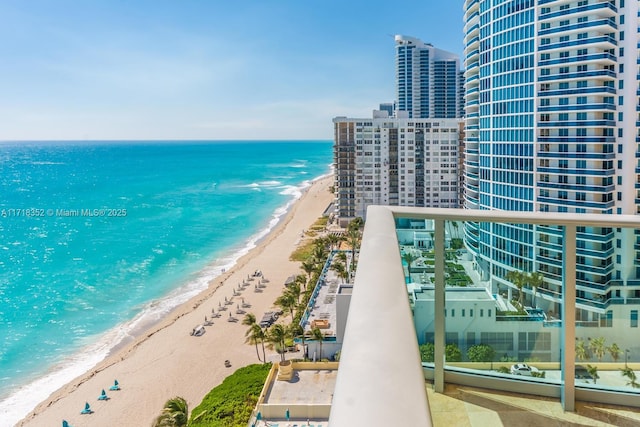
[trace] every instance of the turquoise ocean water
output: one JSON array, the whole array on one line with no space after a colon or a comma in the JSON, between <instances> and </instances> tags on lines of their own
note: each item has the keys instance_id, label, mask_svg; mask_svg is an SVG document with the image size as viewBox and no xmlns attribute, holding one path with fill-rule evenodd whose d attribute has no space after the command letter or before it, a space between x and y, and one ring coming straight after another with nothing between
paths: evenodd
<instances>
[{"instance_id":1,"label":"turquoise ocean water","mask_svg":"<svg viewBox=\"0 0 640 427\"><path fill-rule=\"evenodd\" d=\"M228 268L270 230L312 180L331 171L331 141L274 142L270 141L220 142L77 143L43 142L0 143L0 417L5 421L17 421L53 391L104 358L112 348L127 342L133 335L206 287L207 282Z\"/></svg>"}]
</instances>

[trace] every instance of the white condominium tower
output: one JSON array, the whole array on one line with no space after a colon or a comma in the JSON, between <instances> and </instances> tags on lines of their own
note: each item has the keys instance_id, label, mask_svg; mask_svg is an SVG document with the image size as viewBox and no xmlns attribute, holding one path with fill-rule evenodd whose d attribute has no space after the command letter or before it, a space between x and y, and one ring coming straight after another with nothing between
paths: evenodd
<instances>
[{"instance_id":1,"label":"white condominium tower","mask_svg":"<svg viewBox=\"0 0 640 427\"><path fill-rule=\"evenodd\" d=\"M639 37L638 0L466 0L464 4L466 124L465 133L465 209L624 214L637 214L639 200L638 159L639 87L638 47ZM631 229L579 227L577 246L577 306L576 321L610 327L613 315L627 319L638 328L638 304L640 300L640 241ZM466 241L484 278L490 281L494 290L514 287L505 280L508 271L543 272L545 283L536 289L525 289L525 294L548 312L557 315L562 298L562 233L558 228L521 225L487 225L466 224Z\"/></svg>"},{"instance_id":2,"label":"white condominium tower","mask_svg":"<svg viewBox=\"0 0 640 427\"><path fill-rule=\"evenodd\" d=\"M407 111L410 118L458 118L463 116L463 95L461 83L463 76L460 70L460 60L457 55L437 48L416 38L396 34L395 38L396 50L396 79L397 107L398 111Z\"/></svg>"},{"instance_id":3,"label":"white condominium tower","mask_svg":"<svg viewBox=\"0 0 640 427\"><path fill-rule=\"evenodd\" d=\"M366 218L366 210L369 205L390 205L444 207L459 207L458 184L459 119L417 119L389 117L387 111L374 111L373 118L334 117L334 158L336 182L336 212L342 223L357 217Z\"/></svg>"}]
</instances>

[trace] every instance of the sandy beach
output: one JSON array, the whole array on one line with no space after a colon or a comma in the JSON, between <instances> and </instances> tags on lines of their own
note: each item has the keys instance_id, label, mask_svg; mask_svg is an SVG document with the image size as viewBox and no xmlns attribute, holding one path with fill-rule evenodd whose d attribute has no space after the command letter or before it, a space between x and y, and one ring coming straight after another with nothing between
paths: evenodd
<instances>
[{"instance_id":1,"label":"sandy beach","mask_svg":"<svg viewBox=\"0 0 640 427\"><path fill-rule=\"evenodd\" d=\"M72 381L54 393L17 425L22 426L50 426L61 425L64 418L73 427L92 426L149 426L160 411L165 401L175 396L185 397L191 410L200 403L204 395L239 367L258 362L254 346L246 345L244 334L247 327L241 324L242 315L236 315L236 305L241 303L241 297L252 306L245 311L255 314L258 319L273 307L273 302L282 291L286 278L291 275L301 273L300 263L290 261L289 256L300 241L302 231L308 228L323 212L334 197L329 191L334 178L328 177L315 182L292 207L285 217L259 245L241 258L233 268L211 282L208 289L170 313L166 318L128 345L120 349L88 372ZM189 336L192 329L203 321L220 302L224 305L225 297L234 301L220 317L213 319L214 325L206 327L206 333L199 337ZM261 293L255 292L254 281L238 296L233 297L233 289L256 270L261 270L269 282ZM87 401L95 413L88 415L79 415ZM106 389L110 399L106 401L97 401L102 389ZM116 378L121 386L121 391L108 391ZM239 321L234 323L227 320L230 311ZM223 364L227 358L233 366L227 369Z\"/></svg>"}]
</instances>

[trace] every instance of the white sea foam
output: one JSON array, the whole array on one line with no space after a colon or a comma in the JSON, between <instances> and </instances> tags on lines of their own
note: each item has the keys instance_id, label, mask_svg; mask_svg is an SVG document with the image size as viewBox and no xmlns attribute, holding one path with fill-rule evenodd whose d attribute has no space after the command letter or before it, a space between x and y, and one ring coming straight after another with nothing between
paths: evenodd
<instances>
[{"instance_id":1,"label":"white sea foam","mask_svg":"<svg viewBox=\"0 0 640 427\"><path fill-rule=\"evenodd\" d=\"M52 368L44 376L14 390L6 397L0 397L0 419L12 426L23 418L52 393L68 382L91 369L107 357L113 349L128 341L160 320L169 312L206 289L210 282L234 266L239 258L246 254L271 232L295 202L312 183L327 176L323 175L311 181L305 181L299 186L285 186L281 194L293 196L288 202L274 211L266 227L251 236L242 247L230 250L230 254L217 259L211 264L192 276L184 285L172 291L166 297L146 303L134 318L117 326L101 336L87 338L87 345L81 348L74 354L63 359ZM281 185L279 181L265 181L274 186Z\"/></svg>"},{"instance_id":2,"label":"white sea foam","mask_svg":"<svg viewBox=\"0 0 640 427\"><path fill-rule=\"evenodd\" d=\"M60 162L42 161L34 161L30 162L26 162L26 164L37 165L63 165L66 163Z\"/></svg>"},{"instance_id":3,"label":"white sea foam","mask_svg":"<svg viewBox=\"0 0 640 427\"><path fill-rule=\"evenodd\" d=\"M273 180L267 180L269 181L254 182L250 184L242 185L239 187L251 188L255 189L274 187L278 186L282 184L281 181Z\"/></svg>"}]
</instances>

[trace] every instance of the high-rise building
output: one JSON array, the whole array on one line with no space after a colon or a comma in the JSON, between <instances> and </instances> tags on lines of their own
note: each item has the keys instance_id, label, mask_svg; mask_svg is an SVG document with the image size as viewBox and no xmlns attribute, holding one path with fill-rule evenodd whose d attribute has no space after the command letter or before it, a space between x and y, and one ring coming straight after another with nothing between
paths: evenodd
<instances>
[{"instance_id":1,"label":"high-rise building","mask_svg":"<svg viewBox=\"0 0 640 427\"><path fill-rule=\"evenodd\" d=\"M336 181L336 212L341 221L347 221L356 217L366 218L366 210L369 205L421 206L438 207L459 207L458 152L460 144L459 119L411 119L407 117L389 117L388 111L374 111L373 118L334 117L334 158Z\"/></svg>"},{"instance_id":2,"label":"high-rise building","mask_svg":"<svg viewBox=\"0 0 640 427\"><path fill-rule=\"evenodd\" d=\"M460 118L463 111L463 99L461 81L463 76L460 70L460 60L457 55L437 48L416 38L396 34L395 38L396 50L396 76L397 110L408 112L410 118Z\"/></svg>"},{"instance_id":3,"label":"high-rise building","mask_svg":"<svg viewBox=\"0 0 640 427\"><path fill-rule=\"evenodd\" d=\"M336 183L336 214L342 222L358 217L366 218L366 208L372 204L437 207L459 207L461 191L459 168L462 127L463 101L463 74L460 70L460 61L457 55L438 49L415 38L396 35L397 102L380 104L380 110L375 110L372 118L334 117L334 160Z\"/></svg>"},{"instance_id":4,"label":"high-rise building","mask_svg":"<svg viewBox=\"0 0 640 427\"><path fill-rule=\"evenodd\" d=\"M465 5L465 77L466 107L465 152L465 204L466 209L621 214L637 214L639 200L637 159L640 155L638 148L637 110L639 88L638 65L638 1L610 0L466 0ZM578 228L576 282L576 320L586 325L609 325L612 317L630 318L632 306L640 300L640 237L631 229L584 227ZM506 279L508 271L542 272L545 283L535 289L523 289L544 310L556 315L562 298L562 231L557 227L522 225L493 225L466 223L466 242L476 259L479 271L495 290L515 288Z\"/></svg>"}]
</instances>

